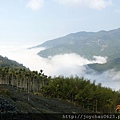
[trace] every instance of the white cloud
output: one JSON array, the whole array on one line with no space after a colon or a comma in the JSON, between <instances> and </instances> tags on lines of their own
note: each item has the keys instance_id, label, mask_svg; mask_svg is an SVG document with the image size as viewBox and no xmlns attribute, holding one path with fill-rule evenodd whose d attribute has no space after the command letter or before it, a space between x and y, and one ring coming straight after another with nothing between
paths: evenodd
<instances>
[{"instance_id":1,"label":"white cloud","mask_svg":"<svg viewBox=\"0 0 120 120\"><path fill-rule=\"evenodd\" d=\"M97 61L97 63L102 64L107 62L107 57L98 56L94 56L92 57L96 60L94 61Z\"/></svg>"},{"instance_id":2,"label":"white cloud","mask_svg":"<svg viewBox=\"0 0 120 120\"><path fill-rule=\"evenodd\" d=\"M114 83L116 81L120 81L120 71L116 71L115 69L110 69L112 70L109 70L105 72L107 75L107 77L112 78L113 81L114 79Z\"/></svg>"},{"instance_id":3,"label":"white cloud","mask_svg":"<svg viewBox=\"0 0 120 120\"><path fill-rule=\"evenodd\" d=\"M107 6L111 6L112 4L112 0L54 0L57 1L62 4L65 5L72 7L86 7L94 9L101 10L107 7Z\"/></svg>"},{"instance_id":4,"label":"white cloud","mask_svg":"<svg viewBox=\"0 0 120 120\"><path fill-rule=\"evenodd\" d=\"M80 55L74 53L66 54L62 54L47 58L44 58L40 57L37 55L38 51L42 50L45 48L30 49L26 49L25 46L20 47L8 46L1 46L0 49L0 54L4 56L6 55L9 59L12 59L18 61L19 63L23 63L24 65L28 67L32 70L38 70L42 69L44 70L46 74L51 75L64 75L68 76L72 75L76 75L80 74L83 75L85 70L85 66L84 68L83 65L94 63L104 63L106 59L106 58L98 56L94 57L94 60L89 60L80 56Z\"/></svg>"},{"instance_id":5,"label":"white cloud","mask_svg":"<svg viewBox=\"0 0 120 120\"><path fill-rule=\"evenodd\" d=\"M101 10L107 7L112 5L112 0L52 0L55 1L61 4L71 7L86 7L94 9ZM26 5L27 7L32 9L33 10L38 10L43 7L44 1L45 0L29 0L27 4Z\"/></svg>"},{"instance_id":6,"label":"white cloud","mask_svg":"<svg viewBox=\"0 0 120 120\"><path fill-rule=\"evenodd\" d=\"M95 71L91 69L87 66L85 66L86 64L97 63L105 63L107 59L107 57L95 56L94 55L93 60L89 60L80 56L80 55L74 53L66 54L62 54L47 58L43 58L38 56L37 54L39 51L44 49L45 48L30 49L26 49L26 47L24 46L4 46L0 46L0 55L6 56L10 59L18 61L20 63L21 63L32 70L36 70L38 71L41 69L45 71L43 72L47 75L54 76L64 75L65 76L69 76L73 75L73 76L77 75L77 76L92 80L96 80L96 83L102 83L103 87L104 86L110 87L116 90L120 89L119 88L120 80L120 71L110 70L103 72L105 73L99 74Z\"/></svg>"},{"instance_id":7,"label":"white cloud","mask_svg":"<svg viewBox=\"0 0 120 120\"><path fill-rule=\"evenodd\" d=\"M112 0L91 0L91 3L90 0L86 0L90 2L89 5L90 8L92 8L96 9L101 10L107 7L107 6L111 6L112 4Z\"/></svg>"},{"instance_id":8,"label":"white cloud","mask_svg":"<svg viewBox=\"0 0 120 120\"><path fill-rule=\"evenodd\" d=\"M95 80L96 82L96 84L101 83L102 83L102 86L109 87L113 89L114 90L120 90L120 71L117 71L113 69L109 70L108 70L100 74L94 71L90 70L88 71L90 71L89 74L84 74L84 78L89 79L92 81Z\"/></svg>"},{"instance_id":9,"label":"white cloud","mask_svg":"<svg viewBox=\"0 0 120 120\"><path fill-rule=\"evenodd\" d=\"M31 8L33 10L38 10L43 7L44 1L45 0L29 0L29 1L26 6L29 8Z\"/></svg>"}]
</instances>

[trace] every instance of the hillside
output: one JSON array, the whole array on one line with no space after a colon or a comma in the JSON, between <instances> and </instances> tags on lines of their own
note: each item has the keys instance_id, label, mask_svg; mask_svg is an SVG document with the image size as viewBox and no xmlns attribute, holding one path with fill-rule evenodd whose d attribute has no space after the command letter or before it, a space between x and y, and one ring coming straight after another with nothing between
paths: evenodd
<instances>
[{"instance_id":1,"label":"hillside","mask_svg":"<svg viewBox=\"0 0 120 120\"><path fill-rule=\"evenodd\" d=\"M33 116L31 115L36 116L34 117L38 119L33 119L31 120L35 120L39 119L42 120L61 120L63 112L64 113L82 113L86 113L89 111L79 106L77 106L71 103L66 101L67 100L63 100L52 98L47 98L29 93L29 94L20 90L19 90L15 87L13 88L12 86L8 85L4 85L0 84L0 104L1 108L0 109L1 113L3 113L3 117L7 118L7 120L9 120L10 116L7 115L17 114L12 116L14 118L25 120L24 119L26 120L26 117L30 117ZM53 113L53 117L52 115ZM19 118L20 117L22 118Z\"/></svg>"},{"instance_id":2,"label":"hillside","mask_svg":"<svg viewBox=\"0 0 120 120\"><path fill-rule=\"evenodd\" d=\"M13 68L24 68L26 67L21 64L13 60L11 60L6 57L4 57L0 55L0 68L8 67Z\"/></svg>"},{"instance_id":3,"label":"hillside","mask_svg":"<svg viewBox=\"0 0 120 120\"><path fill-rule=\"evenodd\" d=\"M96 55L104 56L108 56L109 59L113 59L118 58L118 55L120 55L119 50L120 52L120 28L118 29L116 29L108 31L102 31L104 30L97 32L89 32L81 31L83 32L74 33L67 35L63 37L62 37L47 41L40 45L36 46L37 47L45 47L46 49L39 52L38 55L42 56L43 57L53 56L59 54L72 53L76 53L87 58L91 58L95 55L98 56Z\"/></svg>"},{"instance_id":4,"label":"hillside","mask_svg":"<svg viewBox=\"0 0 120 120\"><path fill-rule=\"evenodd\" d=\"M110 60L106 63L102 64L94 63L96 64L88 64L89 67L99 72L102 72L107 70L112 69L120 70L120 58L115 58L117 59Z\"/></svg>"},{"instance_id":5,"label":"hillside","mask_svg":"<svg viewBox=\"0 0 120 120\"><path fill-rule=\"evenodd\" d=\"M12 118L12 120L17 119L15 118L21 117L18 119L23 120L29 119L31 120L31 116L37 118L32 120L36 120L40 119L45 120L61 120L61 115L66 114L77 114L94 113L98 112L101 113L105 113L114 112L115 110L116 104L117 106L120 102L120 94L118 91L114 91L111 89L106 87L102 87L101 83L96 84L95 81L91 82L91 81L83 78L77 77L65 77L61 76L52 78L51 76L48 76L43 73L43 70L40 70L40 72L36 71L31 71L28 69L14 69L7 67L0 70L0 109L2 116L8 120L8 118Z\"/></svg>"}]
</instances>

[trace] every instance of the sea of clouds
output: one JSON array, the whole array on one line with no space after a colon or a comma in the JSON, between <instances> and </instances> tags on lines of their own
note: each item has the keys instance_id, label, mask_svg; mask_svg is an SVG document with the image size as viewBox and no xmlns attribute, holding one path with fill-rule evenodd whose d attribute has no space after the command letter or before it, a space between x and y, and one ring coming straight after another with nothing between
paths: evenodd
<instances>
[{"instance_id":1,"label":"sea of clouds","mask_svg":"<svg viewBox=\"0 0 120 120\"><path fill-rule=\"evenodd\" d=\"M45 48L27 49L29 46L7 46L1 46L0 49L0 55L8 57L8 58L16 61L31 69L31 70L35 70L39 71L42 69L46 75L48 75L52 76L52 77L61 75L64 76L68 77L72 75L73 76L77 76L86 78L91 80L91 82L95 80L96 82L96 84L101 83L102 83L102 87L103 86L109 87L115 90L119 90L120 88L119 86L120 82L120 71L115 71L114 69L106 71L102 73L99 73L91 69L87 66L87 64L98 63L102 64L107 62L107 58L105 55L104 57L100 56L93 56L93 59L87 59L79 55L74 53L67 54L63 54L52 56L54 57L49 56L48 58L44 58L37 55L37 54L39 51L44 49Z\"/></svg>"}]
</instances>

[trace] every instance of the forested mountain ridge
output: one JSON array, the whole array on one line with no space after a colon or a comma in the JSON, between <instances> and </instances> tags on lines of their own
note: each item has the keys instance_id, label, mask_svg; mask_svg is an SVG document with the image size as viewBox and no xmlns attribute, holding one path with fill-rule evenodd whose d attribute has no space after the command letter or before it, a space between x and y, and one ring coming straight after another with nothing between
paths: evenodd
<instances>
[{"instance_id":1,"label":"forested mountain ridge","mask_svg":"<svg viewBox=\"0 0 120 120\"><path fill-rule=\"evenodd\" d=\"M11 60L6 57L4 57L0 55L0 68L8 67L13 68L24 68L26 67L22 65L24 64L21 64L13 60Z\"/></svg>"},{"instance_id":2,"label":"forested mountain ridge","mask_svg":"<svg viewBox=\"0 0 120 120\"><path fill-rule=\"evenodd\" d=\"M42 56L43 57L53 56L59 54L72 53L76 53L87 58L91 58L95 55L98 56L96 55L104 56L108 56L109 59L114 59L118 57L119 54L120 56L119 50L120 52L120 28L116 29L108 31L104 31L104 30L97 32L89 32L81 31L83 32L74 33L67 35L63 37L62 37L47 41L40 45L36 46L37 47L46 47L46 49L39 52L38 55Z\"/></svg>"}]
</instances>

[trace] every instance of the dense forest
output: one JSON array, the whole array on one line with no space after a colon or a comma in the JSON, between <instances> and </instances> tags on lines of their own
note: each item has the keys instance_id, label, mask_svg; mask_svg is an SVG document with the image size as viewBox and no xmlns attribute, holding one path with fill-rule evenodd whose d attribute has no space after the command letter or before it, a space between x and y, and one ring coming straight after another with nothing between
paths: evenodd
<instances>
[{"instance_id":1,"label":"dense forest","mask_svg":"<svg viewBox=\"0 0 120 120\"><path fill-rule=\"evenodd\" d=\"M34 94L42 96L49 98L52 98L63 99L73 103L76 105L78 105L82 106L82 107L94 112L100 112L111 113L115 112L115 109L118 104L120 104L120 95L119 91L114 91L110 88L104 87L102 87L101 83L100 83L96 85L95 81L91 83L91 81L83 78L75 77L65 77L61 76L57 77L53 77L53 78L44 74L42 69L40 72L35 71L31 71L28 69L23 68L17 69L19 68L15 68L3 67L5 68L0 68L0 84L6 84L10 86L15 87L20 90L25 92Z\"/></svg>"}]
</instances>

